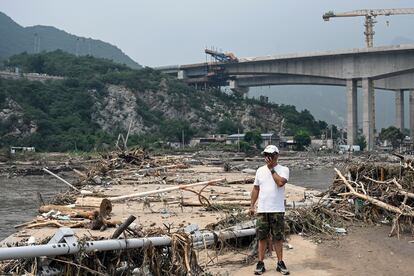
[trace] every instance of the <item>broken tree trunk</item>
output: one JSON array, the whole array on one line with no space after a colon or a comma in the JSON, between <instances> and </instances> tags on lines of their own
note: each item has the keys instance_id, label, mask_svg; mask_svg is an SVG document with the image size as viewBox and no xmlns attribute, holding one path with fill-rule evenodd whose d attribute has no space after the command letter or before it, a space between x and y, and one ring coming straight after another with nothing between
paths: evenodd
<instances>
[{"instance_id":1,"label":"broken tree trunk","mask_svg":"<svg viewBox=\"0 0 414 276\"><path fill-rule=\"evenodd\" d=\"M69 215L73 217L76 217L85 218L89 219L93 217L95 212L97 212L96 210L88 211L87 211L80 209L76 209L63 206L59 205L44 205L39 208L39 212L42 213L46 213L52 210L61 212L62 214Z\"/></svg>"},{"instance_id":2,"label":"broken tree trunk","mask_svg":"<svg viewBox=\"0 0 414 276\"><path fill-rule=\"evenodd\" d=\"M115 231L111 237L111 239L115 239L119 237L129 226L136 218L135 216L131 215L130 215L127 220L120 225Z\"/></svg>"}]
</instances>

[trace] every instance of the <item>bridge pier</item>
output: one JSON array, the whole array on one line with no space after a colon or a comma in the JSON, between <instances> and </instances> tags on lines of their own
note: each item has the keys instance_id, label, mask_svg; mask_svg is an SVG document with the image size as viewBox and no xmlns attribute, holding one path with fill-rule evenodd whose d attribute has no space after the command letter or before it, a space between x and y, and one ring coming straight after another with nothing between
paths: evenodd
<instances>
[{"instance_id":1,"label":"bridge pier","mask_svg":"<svg viewBox=\"0 0 414 276\"><path fill-rule=\"evenodd\" d=\"M186 71L182 70L179 70L177 73L177 79L178 79L182 80L187 79L187 75Z\"/></svg>"},{"instance_id":2,"label":"bridge pier","mask_svg":"<svg viewBox=\"0 0 414 276\"><path fill-rule=\"evenodd\" d=\"M396 122L395 126L402 131L404 130L404 91L405 90L401 89L397 91L396 92L395 97L396 117Z\"/></svg>"},{"instance_id":3,"label":"bridge pier","mask_svg":"<svg viewBox=\"0 0 414 276\"><path fill-rule=\"evenodd\" d=\"M347 144L351 146L356 144L357 136L358 125L357 112L357 81L354 79L348 79L347 81L346 79L347 97Z\"/></svg>"},{"instance_id":4,"label":"bridge pier","mask_svg":"<svg viewBox=\"0 0 414 276\"><path fill-rule=\"evenodd\" d=\"M368 78L362 78L363 101L363 133L365 137L367 145L366 150L369 151L373 150L374 146L374 142L375 136L374 138L375 120L375 98L374 93L373 80Z\"/></svg>"},{"instance_id":5,"label":"bridge pier","mask_svg":"<svg viewBox=\"0 0 414 276\"><path fill-rule=\"evenodd\" d=\"M239 86L238 82L235 80L230 80L229 83L229 87L234 93L239 95L241 96L245 96L249 91L249 87L243 86Z\"/></svg>"},{"instance_id":6,"label":"bridge pier","mask_svg":"<svg viewBox=\"0 0 414 276\"><path fill-rule=\"evenodd\" d=\"M414 90L410 90L409 97L410 121L410 133L411 141L414 141Z\"/></svg>"}]
</instances>

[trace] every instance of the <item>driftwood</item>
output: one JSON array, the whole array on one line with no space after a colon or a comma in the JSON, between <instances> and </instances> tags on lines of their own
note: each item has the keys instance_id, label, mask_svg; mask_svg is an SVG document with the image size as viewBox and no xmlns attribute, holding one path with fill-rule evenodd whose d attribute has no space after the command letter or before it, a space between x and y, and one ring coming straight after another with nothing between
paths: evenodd
<instances>
[{"instance_id":1,"label":"driftwood","mask_svg":"<svg viewBox=\"0 0 414 276\"><path fill-rule=\"evenodd\" d=\"M226 180L223 178L219 179L218 179L207 181L194 183L185 185L181 185L162 189L143 192L127 195L117 197L107 198L112 202L116 202L123 201L123 200L136 198L143 197L149 195L160 193L168 192L176 190L184 190L191 187L204 185L206 186L210 185L214 185L220 182L224 182Z\"/></svg>"},{"instance_id":2,"label":"driftwood","mask_svg":"<svg viewBox=\"0 0 414 276\"><path fill-rule=\"evenodd\" d=\"M62 178L45 168L43 168L43 172L44 171L58 179L73 189L78 192L80 192L80 190L75 187L71 184Z\"/></svg>"},{"instance_id":3,"label":"driftwood","mask_svg":"<svg viewBox=\"0 0 414 276\"><path fill-rule=\"evenodd\" d=\"M86 197L78 197L76 200L75 204L75 208L100 208L103 200L103 198L97 197L88 196ZM110 204L110 201L109 202Z\"/></svg>"},{"instance_id":4,"label":"driftwood","mask_svg":"<svg viewBox=\"0 0 414 276\"><path fill-rule=\"evenodd\" d=\"M405 189L403 185L408 189L413 190L413 185L412 180L413 174L411 173L402 175L400 170L393 168L384 169L384 167L380 167L368 169L361 167L353 170L349 169L347 174L348 180L338 169L334 169L339 178L335 182L344 183L345 189L340 186L336 187L337 191L341 191L336 195L346 198L353 198L367 202L380 209L375 210L371 207L371 216L379 218L379 210L383 210L382 212L385 216L387 212L391 212L392 222L392 227L389 235L397 234L398 239L400 233L401 221L405 222L405 224L414 233L413 221L414 219L414 212L413 199L414 193ZM377 179L364 174L373 174L374 171ZM409 168L410 163L404 164L404 168ZM355 213L359 208L355 204ZM387 174L389 179L385 181ZM395 175L399 176L398 181Z\"/></svg>"},{"instance_id":5,"label":"driftwood","mask_svg":"<svg viewBox=\"0 0 414 276\"><path fill-rule=\"evenodd\" d=\"M407 216L414 217L414 212L412 211L407 211L383 202L370 196L356 192L355 190L338 169L334 168L335 171L350 191L351 192L339 194L343 196L352 195L356 197L367 201L379 207L397 214Z\"/></svg>"},{"instance_id":6,"label":"driftwood","mask_svg":"<svg viewBox=\"0 0 414 276\"><path fill-rule=\"evenodd\" d=\"M231 205L246 206L250 206L251 202L246 200L243 201L239 200L229 201L225 200L222 200L218 201L210 201L210 205ZM204 204L199 201L182 201L181 204L183 206L189 207L206 206L206 204Z\"/></svg>"},{"instance_id":7,"label":"driftwood","mask_svg":"<svg viewBox=\"0 0 414 276\"><path fill-rule=\"evenodd\" d=\"M82 218L91 219L94 217L94 213L99 211L94 210L86 211L82 209L78 209L57 205L44 205L39 208L39 212L42 213L46 213L53 210L58 211L65 215L68 215L72 217Z\"/></svg>"},{"instance_id":8,"label":"driftwood","mask_svg":"<svg viewBox=\"0 0 414 276\"><path fill-rule=\"evenodd\" d=\"M32 228L53 227L57 227L84 228L88 228L92 230L100 230L103 224L105 227L115 227L121 223L120 221L115 221L105 220L101 221L103 222L97 223L94 221L71 221L51 220L46 220L48 221L39 222L30 224L25 227L30 229Z\"/></svg>"},{"instance_id":9,"label":"driftwood","mask_svg":"<svg viewBox=\"0 0 414 276\"><path fill-rule=\"evenodd\" d=\"M120 225L115 231L112 235L111 238L112 239L117 239L128 227L136 218L135 216L131 215L130 215L127 220Z\"/></svg>"},{"instance_id":10,"label":"driftwood","mask_svg":"<svg viewBox=\"0 0 414 276\"><path fill-rule=\"evenodd\" d=\"M239 179L234 180L230 181L227 181L226 184L246 184L253 183L255 178L253 177L247 177L249 178Z\"/></svg>"},{"instance_id":11,"label":"driftwood","mask_svg":"<svg viewBox=\"0 0 414 276\"><path fill-rule=\"evenodd\" d=\"M24 227L31 224L45 221L45 219L37 219L27 222L19 224L14 226L14 228L19 228Z\"/></svg>"}]
</instances>

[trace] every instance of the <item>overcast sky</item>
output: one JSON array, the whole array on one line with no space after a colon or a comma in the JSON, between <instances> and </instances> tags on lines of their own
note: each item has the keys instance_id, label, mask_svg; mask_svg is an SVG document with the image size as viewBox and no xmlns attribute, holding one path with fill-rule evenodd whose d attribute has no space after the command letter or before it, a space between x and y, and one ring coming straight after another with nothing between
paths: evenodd
<instances>
[{"instance_id":1,"label":"overcast sky","mask_svg":"<svg viewBox=\"0 0 414 276\"><path fill-rule=\"evenodd\" d=\"M414 7L413 1L393 0L291 0L287 1L277 0L176 0L37 0L0 0L0 10L8 15L22 26L43 25L54 26L73 34L102 40L117 46L132 58L141 64L148 66L168 65L200 62L205 60L204 48L212 46L233 52L240 57L346 48L355 48L364 46L363 26L363 18L336 18L327 23L322 20L322 13L332 10L337 12L368 8L387 8ZM414 15L404 16L380 17L376 26L375 44L380 45L389 44L395 37L402 36L414 39Z\"/></svg>"}]
</instances>

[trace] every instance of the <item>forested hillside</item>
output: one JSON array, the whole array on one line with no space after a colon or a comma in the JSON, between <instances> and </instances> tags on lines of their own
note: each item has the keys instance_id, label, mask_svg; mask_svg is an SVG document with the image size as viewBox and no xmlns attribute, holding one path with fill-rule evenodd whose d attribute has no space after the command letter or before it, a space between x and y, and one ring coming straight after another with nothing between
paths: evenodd
<instances>
[{"instance_id":1,"label":"forested hillside","mask_svg":"<svg viewBox=\"0 0 414 276\"><path fill-rule=\"evenodd\" d=\"M270 104L223 93L219 90L199 91L179 81L148 68L137 70L105 60L88 56L78 57L59 51L34 55L22 54L12 57L5 64L6 68L20 67L23 72L34 72L45 74L63 76L64 80L40 82L34 82L23 79L17 80L0 79L0 146L19 145L36 146L39 150L58 151L99 149L104 145L113 145L119 133L124 132L131 126L131 143L148 143L179 140L183 130L187 141L194 135L198 136L220 132L234 133L238 129L242 131L253 130L278 133L283 129L283 133L292 135L302 129L312 135L319 135L327 126L325 122L316 121L308 111L297 112L293 106Z\"/></svg>"}]
</instances>

